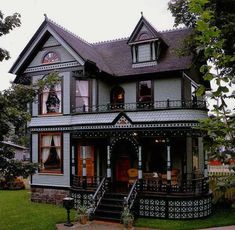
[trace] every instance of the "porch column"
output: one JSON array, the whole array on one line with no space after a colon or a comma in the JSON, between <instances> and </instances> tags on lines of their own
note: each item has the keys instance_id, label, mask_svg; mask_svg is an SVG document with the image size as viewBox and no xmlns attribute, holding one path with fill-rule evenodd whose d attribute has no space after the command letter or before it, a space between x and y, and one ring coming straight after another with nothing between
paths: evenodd
<instances>
[{"instance_id":1,"label":"porch column","mask_svg":"<svg viewBox=\"0 0 235 230\"><path fill-rule=\"evenodd\" d=\"M139 180L143 178L142 167L142 148L143 147L139 146L138 157L138 178Z\"/></svg>"},{"instance_id":2,"label":"porch column","mask_svg":"<svg viewBox=\"0 0 235 230\"><path fill-rule=\"evenodd\" d=\"M171 145L170 147L170 142L169 138L166 139L167 149L167 183L169 187L171 183L171 158L170 149Z\"/></svg>"},{"instance_id":3,"label":"porch column","mask_svg":"<svg viewBox=\"0 0 235 230\"><path fill-rule=\"evenodd\" d=\"M208 176L208 156L207 152L205 152L204 157L204 177L207 178Z\"/></svg>"},{"instance_id":4,"label":"porch column","mask_svg":"<svg viewBox=\"0 0 235 230\"><path fill-rule=\"evenodd\" d=\"M205 159L204 152L203 139L202 137L198 137L198 147L199 167L200 173L203 174L204 172L204 166L205 162L204 164Z\"/></svg>"},{"instance_id":5,"label":"porch column","mask_svg":"<svg viewBox=\"0 0 235 230\"><path fill-rule=\"evenodd\" d=\"M87 184L86 178L87 174L86 167L86 147L84 146L82 146L82 164L83 162L82 166L83 164L82 172L83 184L83 188L86 188Z\"/></svg>"},{"instance_id":6,"label":"porch column","mask_svg":"<svg viewBox=\"0 0 235 230\"><path fill-rule=\"evenodd\" d=\"M111 178L111 174L110 161L110 147L108 144L107 149L107 178Z\"/></svg>"}]
</instances>

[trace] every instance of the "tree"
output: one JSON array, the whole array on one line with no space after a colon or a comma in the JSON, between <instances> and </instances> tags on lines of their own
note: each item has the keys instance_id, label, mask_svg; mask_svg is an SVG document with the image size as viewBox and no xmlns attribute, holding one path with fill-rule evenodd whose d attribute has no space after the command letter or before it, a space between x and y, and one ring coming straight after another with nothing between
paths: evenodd
<instances>
[{"instance_id":1,"label":"tree","mask_svg":"<svg viewBox=\"0 0 235 230\"><path fill-rule=\"evenodd\" d=\"M5 136L7 136L13 127L15 133L19 135L19 133L21 130L31 118L30 114L26 106L35 101L36 95L39 95L44 87L49 87L49 88L58 83L59 79L57 72L52 72L45 78L39 81L34 85L13 84L10 88L0 93L0 103L1 107L0 118L0 140L3 140ZM35 172L38 168L38 164L32 163L27 163L19 161L14 158L14 153L11 148L7 147L0 143L0 176L4 178L6 183L12 182L16 177L20 176L27 177Z\"/></svg>"},{"instance_id":2,"label":"tree","mask_svg":"<svg viewBox=\"0 0 235 230\"><path fill-rule=\"evenodd\" d=\"M200 128L206 131L208 135L207 142L207 146L214 151L223 145L227 148L233 147L235 143L235 120L231 118L232 111L229 110L227 104L227 99L234 100L235 96L233 92L230 89L233 85L235 79L234 75L235 71L235 0L172 0L169 4L169 8L175 18L175 26L182 24L193 29L193 35L187 39L187 42L183 49L193 52L196 57L194 61L200 61L200 71L206 81L214 82L216 87L211 90L209 95L210 99L217 102L217 103L213 105L213 111L214 116L200 122ZM200 86L197 92L197 95L203 95L206 90L204 86Z\"/></svg>"},{"instance_id":3,"label":"tree","mask_svg":"<svg viewBox=\"0 0 235 230\"><path fill-rule=\"evenodd\" d=\"M6 185L14 181L16 177L20 176L27 177L35 172L38 168L38 164L32 163L24 163L15 159L14 158L14 153L12 149L8 147L3 145L1 141L3 141L5 137L14 134L18 136L24 136L24 129L27 123L30 119L30 114L28 110L27 105L31 104L35 99L36 95L38 95L44 87L48 85L50 86L57 83L58 79L58 75L55 71L46 78L40 81L35 85L30 85L30 81L18 85L14 84L8 89L0 92L0 182L3 178L5 185ZM21 25L20 16L17 12L11 16L4 17L3 13L0 10L0 37L7 34L16 27L18 27ZM0 49L0 61L9 59L10 57L9 52L1 47Z\"/></svg>"},{"instance_id":4,"label":"tree","mask_svg":"<svg viewBox=\"0 0 235 230\"><path fill-rule=\"evenodd\" d=\"M16 27L19 27L21 25L20 16L21 18L20 14L16 13L15 12L12 16L8 16L4 18L4 15L0 9L0 37L7 34ZM3 48L0 47L0 61L7 60L10 58L9 52Z\"/></svg>"}]
</instances>

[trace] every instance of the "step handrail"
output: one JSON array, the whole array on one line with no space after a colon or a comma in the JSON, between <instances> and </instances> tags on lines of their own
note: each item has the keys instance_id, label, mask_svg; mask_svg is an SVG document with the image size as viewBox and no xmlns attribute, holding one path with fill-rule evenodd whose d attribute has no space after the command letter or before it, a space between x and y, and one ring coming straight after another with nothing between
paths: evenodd
<instances>
[{"instance_id":1,"label":"step handrail","mask_svg":"<svg viewBox=\"0 0 235 230\"><path fill-rule=\"evenodd\" d=\"M91 212L93 215L98 206L106 190L106 185L107 179L108 178L104 177L103 178L96 190L96 191L92 197L92 208Z\"/></svg>"},{"instance_id":2,"label":"step handrail","mask_svg":"<svg viewBox=\"0 0 235 230\"><path fill-rule=\"evenodd\" d=\"M138 180L135 180L129 192L127 197L124 197L124 201L123 204L124 208L128 208L130 211L134 203L135 199L137 195L137 184Z\"/></svg>"}]
</instances>

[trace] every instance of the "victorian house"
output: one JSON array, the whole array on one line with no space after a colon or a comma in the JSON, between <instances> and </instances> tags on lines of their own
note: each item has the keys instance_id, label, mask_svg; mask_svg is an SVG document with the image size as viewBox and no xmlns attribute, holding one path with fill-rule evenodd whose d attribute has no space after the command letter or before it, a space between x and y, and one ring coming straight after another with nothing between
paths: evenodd
<instances>
[{"instance_id":1,"label":"victorian house","mask_svg":"<svg viewBox=\"0 0 235 230\"><path fill-rule=\"evenodd\" d=\"M156 29L142 16L128 38L96 43L89 43L47 18L43 22L11 68L10 72L16 74L15 83L23 84L35 83L55 70L59 73L61 82L44 89L31 106L32 117L29 127L31 134L31 160L40 164L38 171L31 178L32 201L54 203L60 203L66 195L70 194L75 200L76 207L81 203L90 206L94 218L118 219L124 206L128 206L137 216L176 219L184 219L206 217L211 213L211 195L208 188L207 161L203 148L203 133L197 128L199 119L207 118L207 109L204 99L196 96L195 91L202 84L208 87L203 80L196 65L192 61L194 56L179 56L178 52L184 40L190 33L190 29L178 29L160 32Z\"/></svg>"}]
</instances>

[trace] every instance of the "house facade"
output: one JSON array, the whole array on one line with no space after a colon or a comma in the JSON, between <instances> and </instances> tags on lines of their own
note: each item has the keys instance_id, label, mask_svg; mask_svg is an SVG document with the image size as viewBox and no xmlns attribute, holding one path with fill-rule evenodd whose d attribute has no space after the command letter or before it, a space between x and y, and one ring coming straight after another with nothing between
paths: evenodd
<instances>
[{"instance_id":1,"label":"house facade","mask_svg":"<svg viewBox=\"0 0 235 230\"><path fill-rule=\"evenodd\" d=\"M207 160L203 148L203 133L197 128L199 119L207 118L207 109L204 99L196 96L195 91L199 85L205 84L196 66L192 64L192 56L177 56L183 41L191 32L187 28L162 32L157 31L142 15L130 37L111 41L96 43L89 43L47 18L43 22L11 68L10 72L16 74L15 83L29 84L34 83L56 70L60 77L60 82L44 89L31 106L32 118L29 127L31 134L31 161L41 163L38 172L31 177L32 200L37 202L60 203L65 196L69 194L74 197L76 207L81 203L91 205L94 218L114 219L120 218L120 212L125 205L132 209L137 216L177 219L198 218L208 216L211 212L211 195L208 188ZM113 206L115 200L120 202Z\"/></svg>"}]
</instances>

